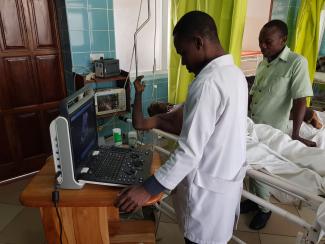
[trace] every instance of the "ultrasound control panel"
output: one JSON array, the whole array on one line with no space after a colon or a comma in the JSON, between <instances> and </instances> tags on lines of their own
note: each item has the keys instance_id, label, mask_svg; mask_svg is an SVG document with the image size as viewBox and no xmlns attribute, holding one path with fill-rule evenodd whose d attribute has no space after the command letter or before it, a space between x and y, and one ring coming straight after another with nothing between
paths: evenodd
<instances>
[{"instance_id":1,"label":"ultrasound control panel","mask_svg":"<svg viewBox=\"0 0 325 244\"><path fill-rule=\"evenodd\" d=\"M84 164L88 166L82 168L78 176L78 180L89 181L96 181L115 185L128 186L126 185L140 184L150 176L150 170L152 158L152 154L151 150L115 147L100 147L97 154L93 156Z\"/></svg>"}]
</instances>

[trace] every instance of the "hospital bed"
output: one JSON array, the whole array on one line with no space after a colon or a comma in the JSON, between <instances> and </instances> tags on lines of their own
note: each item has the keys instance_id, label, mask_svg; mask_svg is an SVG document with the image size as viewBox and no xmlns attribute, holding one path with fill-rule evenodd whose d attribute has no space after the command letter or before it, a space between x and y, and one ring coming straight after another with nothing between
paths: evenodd
<instances>
[{"instance_id":1,"label":"hospital bed","mask_svg":"<svg viewBox=\"0 0 325 244\"><path fill-rule=\"evenodd\" d=\"M245 190L242 191L242 196L270 209L274 213L304 228L304 232L297 232L296 243L317 243L323 235L323 230L325 230L325 199L319 196L320 193L324 193L325 185L321 176L317 177L317 173L305 168L300 168L292 162L261 143L259 149L257 143L252 138L248 137L248 144L253 149L260 151L266 150L268 154L273 156L258 155L265 160L269 161L266 167L263 166L250 158L251 163L247 172L247 176L254 178L287 195L302 202L306 205L317 211L317 217L312 225L303 219L279 207L256 196ZM158 138L163 137L174 141L178 141L178 136L159 130L153 128L152 132L155 136L153 144L153 149L158 151L168 156L171 152L158 145ZM175 211L163 199L159 204L155 204L157 209L171 218L176 221L175 216ZM312 179L312 184L307 184L303 181L305 177ZM245 243L238 238L233 235L233 240L239 243ZM319 160L325 165L325 154L324 155L317 155L324 158ZM299 176L303 179L300 183ZM324 154L325 150L320 149ZM282 169L282 174L274 174L281 172ZM306 188L311 185L311 189ZM248 150L248 158L250 153ZM290 178L290 171L292 175ZM273 139L277 142L276 138ZM283 167L280 167L281 163Z\"/></svg>"}]
</instances>

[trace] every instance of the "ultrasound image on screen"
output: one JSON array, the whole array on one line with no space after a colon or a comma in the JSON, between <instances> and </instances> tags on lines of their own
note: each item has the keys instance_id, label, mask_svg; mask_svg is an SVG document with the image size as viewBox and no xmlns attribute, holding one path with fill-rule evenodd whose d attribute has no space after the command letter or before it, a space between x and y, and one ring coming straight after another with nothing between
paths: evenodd
<instances>
[{"instance_id":1,"label":"ultrasound image on screen","mask_svg":"<svg viewBox=\"0 0 325 244\"><path fill-rule=\"evenodd\" d=\"M107 94L105 95L97 96L98 112L107 111L111 110L119 108L118 107L118 95L116 94Z\"/></svg>"},{"instance_id":2,"label":"ultrasound image on screen","mask_svg":"<svg viewBox=\"0 0 325 244\"><path fill-rule=\"evenodd\" d=\"M76 111L72 116L70 120L71 140L72 144L74 167L77 168L83 160L84 161L89 156L92 151L96 149L97 145L97 134L96 123L95 110L94 105L92 101L90 101Z\"/></svg>"}]
</instances>

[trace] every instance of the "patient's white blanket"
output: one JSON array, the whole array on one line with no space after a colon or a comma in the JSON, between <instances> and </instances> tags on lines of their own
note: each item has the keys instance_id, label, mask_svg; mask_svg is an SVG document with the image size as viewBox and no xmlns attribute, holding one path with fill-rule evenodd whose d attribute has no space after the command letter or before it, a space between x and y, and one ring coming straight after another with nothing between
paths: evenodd
<instances>
[{"instance_id":1,"label":"patient's white blanket","mask_svg":"<svg viewBox=\"0 0 325 244\"><path fill-rule=\"evenodd\" d=\"M317 147L325 149L325 112L323 112L315 111L320 119L323 125L324 126L320 129L317 129L311 125L303 122L303 123L300 130L300 136L306 139L316 142L317 146ZM290 121L288 126L288 130L286 133L290 135L292 134L292 125L293 125L292 121Z\"/></svg>"},{"instance_id":2,"label":"patient's white blanket","mask_svg":"<svg viewBox=\"0 0 325 244\"><path fill-rule=\"evenodd\" d=\"M262 124L254 124L253 120L248 119L247 138L247 161L254 169L263 169L272 174L274 174L287 179L305 189L316 194L325 194L325 150L320 148L313 148L307 147L303 144L301 142L292 140L290 136L270 126Z\"/></svg>"}]
</instances>

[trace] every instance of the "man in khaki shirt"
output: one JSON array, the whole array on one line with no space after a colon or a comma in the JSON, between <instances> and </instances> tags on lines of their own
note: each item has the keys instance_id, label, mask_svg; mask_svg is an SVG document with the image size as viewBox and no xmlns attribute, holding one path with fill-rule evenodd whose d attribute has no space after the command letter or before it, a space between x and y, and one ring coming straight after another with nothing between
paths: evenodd
<instances>
[{"instance_id":1,"label":"man in khaki shirt","mask_svg":"<svg viewBox=\"0 0 325 244\"><path fill-rule=\"evenodd\" d=\"M249 104L249 115L255 123L261 123L270 125L287 133L287 128L291 109L292 109L293 123L292 139L301 141L304 145L315 147L315 143L299 136L300 129L306 110L306 97L313 96L313 93L309 76L307 59L291 51L286 45L288 30L286 24L279 20L272 20L263 26L259 36L259 45L264 58L258 66L254 83L250 91ZM258 212L253 218L250 224L250 228L258 230L264 227L271 215L271 211L256 204L248 200L241 203L241 212L246 213L250 211L257 210ZM270 193L266 185L258 181L250 179L250 190L263 199L269 201Z\"/></svg>"}]
</instances>

